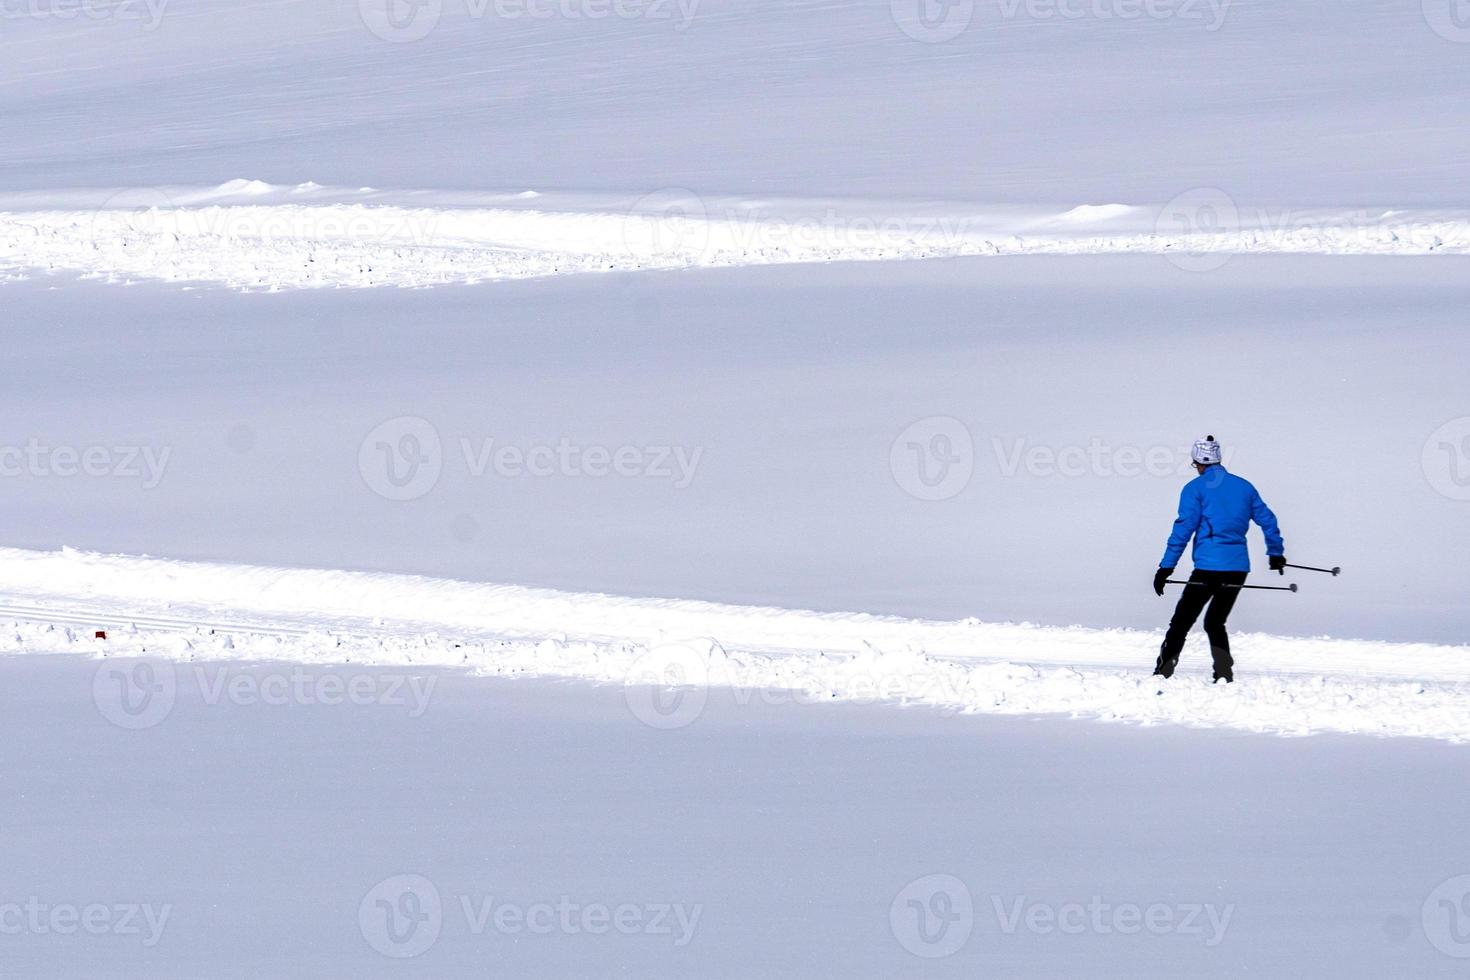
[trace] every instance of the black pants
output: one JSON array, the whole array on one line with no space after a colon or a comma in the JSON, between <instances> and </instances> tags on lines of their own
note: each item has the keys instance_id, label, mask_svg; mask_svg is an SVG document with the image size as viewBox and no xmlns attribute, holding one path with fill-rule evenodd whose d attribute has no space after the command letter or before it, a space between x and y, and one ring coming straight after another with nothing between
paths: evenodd
<instances>
[{"instance_id":1,"label":"black pants","mask_svg":"<svg viewBox=\"0 0 1470 980\"><path fill-rule=\"evenodd\" d=\"M1168 677L1173 673L1188 634L1201 612L1208 606L1203 625L1210 643L1215 679L1233 677L1233 664L1226 627L1226 622L1242 589L1225 586L1244 584L1247 572L1214 572L1195 569L1179 600L1162 645L1155 673Z\"/></svg>"}]
</instances>

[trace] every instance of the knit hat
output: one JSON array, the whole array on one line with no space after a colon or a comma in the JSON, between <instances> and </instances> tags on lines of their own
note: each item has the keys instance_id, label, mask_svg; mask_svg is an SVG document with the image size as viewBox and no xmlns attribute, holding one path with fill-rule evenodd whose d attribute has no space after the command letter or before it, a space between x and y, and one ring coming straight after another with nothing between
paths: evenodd
<instances>
[{"instance_id":1,"label":"knit hat","mask_svg":"<svg viewBox=\"0 0 1470 980\"><path fill-rule=\"evenodd\" d=\"M1193 444L1191 455L1194 462L1198 464L1217 464L1221 462L1221 448L1213 435L1208 435Z\"/></svg>"}]
</instances>

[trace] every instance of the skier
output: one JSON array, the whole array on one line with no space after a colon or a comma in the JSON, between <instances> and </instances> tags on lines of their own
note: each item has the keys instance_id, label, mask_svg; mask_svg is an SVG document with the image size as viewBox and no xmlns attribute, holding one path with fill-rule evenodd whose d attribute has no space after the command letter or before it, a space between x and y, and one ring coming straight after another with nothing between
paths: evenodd
<instances>
[{"instance_id":1,"label":"skier","mask_svg":"<svg viewBox=\"0 0 1470 980\"><path fill-rule=\"evenodd\" d=\"M1181 492L1178 515L1154 580L1154 589L1160 597L1191 537L1195 538L1192 551L1194 569L1180 597L1161 648L1154 673L1165 678L1172 676L1189 631L1205 607L1204 628L1211 646L1215 681L1233 682L1233 663L1225 624L1251 568L1245 539L1252 519L1261 527L1266 539L1270 569L1285 575L1284 543L1275 517L1251 483L1228 472L1221 462L1221 447L1211 434L1193 444L1191 455L1198 476L1187 484Z\"/></svg>"}]
</instances>

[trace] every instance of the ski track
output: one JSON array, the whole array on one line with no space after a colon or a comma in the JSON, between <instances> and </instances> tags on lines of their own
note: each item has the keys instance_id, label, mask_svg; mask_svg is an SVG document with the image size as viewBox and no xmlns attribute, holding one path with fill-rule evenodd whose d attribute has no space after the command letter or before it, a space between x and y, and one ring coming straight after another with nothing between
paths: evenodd
<instances>
[{"instance_id":1,"label":"ski track","mask_svg":"<svg viewBox=\"0 0 1470 980\"><path fill-rule=\"evenodd\" d=\"M705 197L673 190L635 197L558 194L457 194L440 191L379 192L236 180L214 188L154 188L16 195L0 200L0 279L60 271L113 282L144 279L209 283L247 290L396 286L417 287L599 272L727 267L837 261L884 261L981 256L1132 253L1169 255L1186 268L1208 268L1229 255L1251 253L1410 255L1470 253L1470 211L1243 209L1211 195L1161 206L1084 205L1062 212L1037 208L880 201L759 200Z\"/></svg>"},{"instance_id":2,"label":"ski track","mask_svg":"<svg viewBox=\"0 0 1470 980\"><path fill-rule=\"evenodd\" d=\"M1198 637L1189 643L1180 673L1163 684L1150 676L1158 633L966 621L946 622L561 592L397 575L193 563L84 553L0 550L0 654L62 653L185 661L233 660L468 669L481 674L565 677L627 685L630 705L647 703L648 685L703 691L714 686L734 689L737 698L801 703L878 702L920 704L966 712L1049 714L1146 724L1171 723L1290 735L1338 732L1470 741L1470 647L1247 635L1236 637L1239 682L1227 687L1210 684L1208 654Z\"/></svg>"}]
</instances>

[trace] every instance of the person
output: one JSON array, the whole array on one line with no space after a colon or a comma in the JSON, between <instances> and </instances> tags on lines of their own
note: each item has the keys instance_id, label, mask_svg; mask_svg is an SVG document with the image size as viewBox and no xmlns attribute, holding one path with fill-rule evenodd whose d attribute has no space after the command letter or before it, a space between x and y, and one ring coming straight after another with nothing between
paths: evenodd
<instances>
[{"instance_id":1,"label":"person","mask_svg":"<svg viewBox=\"0 0 1470 980\"><path fill-rule=\"evenodd\" d=\"M1166 678L1172 677L1187 636L1201 612L1205 611L1204 628L1210 643L1215 681L1233 682L1233 665L1226 623L1251 567L1245 538L1252 520L1260 526L1265 536L1270 569L1285 575L1284 542L1275 516L1250 482L1227 471L1223 464L1220 445L1211 434L1193 444L1191 455L1197 476L1182 489L1177 516L1153 584L1157 594L1163 597L1166 580L1173 574L1187 544L1193 537L1193 570L1176 607L1161 647L1154 674Z\"/></svg>"}]
</instances>

